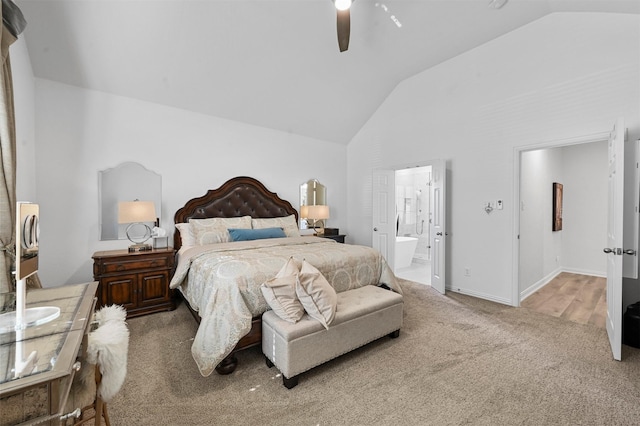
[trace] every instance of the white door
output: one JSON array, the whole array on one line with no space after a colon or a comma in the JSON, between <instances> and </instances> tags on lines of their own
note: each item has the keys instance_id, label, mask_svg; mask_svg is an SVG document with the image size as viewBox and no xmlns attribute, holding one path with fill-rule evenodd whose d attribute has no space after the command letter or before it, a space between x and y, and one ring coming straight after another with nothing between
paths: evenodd
<instances>
[{"instance_id":1,"label":"white door","mask_svg":"<svg viewBox=\"0 0 640 426\"><path fill-rule=\"evenodd\" d=\"M395 238L396 232L395 209L395 171L391 170L376 170L373 174L373 185L372 189L373 195L373 220L372 247L380 251L386 260L390 268L393 270L395 257Z\"/></svg>"},{"instance_id":2,"label":"white door","mask_svg":"<svg viewBox=\"0 0 640 426\"><path fill-rule=\"evenodd\" d=\"M446 162L443 160L438 160L431 163L432 167L432 183L430 196L431 198L432 220L430 224L430 241L432 253L431 278L431 287L443 294L445 293L446 277L445 271L446 261L446 214Z\"/></svg>"},{"instance_id":3,"label":"white door","mask_svg":"<svg viewBox=\"0 0 640 426\"><path fill-rule=\"evenodd\" d=\"M623 251L622 247L623 229L624 140L624 120L619 118L610 134L608 144L608 203L607 246L604 250L607 255L607 310L606 327L614 359L621 360L622 328L622 279Z\"/></svg>"}]
</instances>

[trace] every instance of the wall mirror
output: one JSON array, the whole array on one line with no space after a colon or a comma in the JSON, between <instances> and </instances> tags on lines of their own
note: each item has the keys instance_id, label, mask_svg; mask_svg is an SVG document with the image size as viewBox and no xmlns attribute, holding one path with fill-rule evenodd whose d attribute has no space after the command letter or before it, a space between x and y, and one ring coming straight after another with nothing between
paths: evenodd
<instances>
[{"instance_id":1,"label":"wall mirror","mask_svg":"<svg viewBox=\"0 0 640 426\"><path fill-rule=\"evenodd\" d=\"M160 175L135 162L125 162L113 168L107 169L99 172L100 228L100 240L110 240L127 239L126 232L127 224L118 224L118 202L138 200L154 202L156 217L160 219L161 207L162 179Z\"/></svg>"},{"instance_id":2,"label":"wall mirror","mask_svg":"<svg viewBox=\"0 0 640 426\"><path fill-rule=\"evenodd\" d=\"M305 206L326 205L326 187L317 180L316 179L312 179L300 185L300 206ZM300 229L306 229L310 226L305 218L301 217L300 220ZM302 214L302 207L301 209L301 216Z\"/></svg>"},{"instance_id":3,"label":"wall mirror","mask_svg":"<svg viewBox=\"0 0 640 426\"><path fill-rule=\"evenodd\" d=\"M326 187L314 178L300 185L300 206L309 205L326 205Z\"/></svg>"}]
</instances>

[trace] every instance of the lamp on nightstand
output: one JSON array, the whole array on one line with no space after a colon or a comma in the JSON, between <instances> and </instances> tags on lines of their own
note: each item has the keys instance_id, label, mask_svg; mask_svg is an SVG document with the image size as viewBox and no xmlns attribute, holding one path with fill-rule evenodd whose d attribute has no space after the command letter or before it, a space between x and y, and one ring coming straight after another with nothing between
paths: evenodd
<instances>
[{"instance_id":1,"label":"lamp on nightstand","mask_svg":"<svg viewBox=\"0 0 640 426\"><path fill-rule=\"evenodd\" d=\"M142 201L136 200L134 201L126 201L118 203L118 223L123 224L129 224L126 229L127 238L133 243L129 248L129 252L152 250L151 244L144 243L151 238L152 234L151 229L147 223L156 221L156 215L154 203L151 201Z\"/></svg>"},{"instance_id":2,"label":"lamp on nightstand","mask_svg":"<svg viewBox=\"0 0 640 426\"><path fill-rule=\"evenodd\" d=\"M308 206L301 206L301 216L306 219L310 219L314 222L312 226L316 233L320 234L324 233L325 220L330 218L329 206L325 205L312 205ZM322 227L318 229L318 223L322 223Z\"/></svg>"}]
</instances>

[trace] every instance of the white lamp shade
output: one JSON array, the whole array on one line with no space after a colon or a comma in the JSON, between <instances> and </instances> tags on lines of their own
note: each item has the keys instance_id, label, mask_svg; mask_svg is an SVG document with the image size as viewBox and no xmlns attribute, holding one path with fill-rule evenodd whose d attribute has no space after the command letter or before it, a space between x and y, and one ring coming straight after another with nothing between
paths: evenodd
<instances>
[{"instance_id":1,"label":"white lamp shade","mask_svg":"<svg viewBox=\"0 0 640 426\"><path fill-rule=\"evenodd\" d=\"M330 217L329 206L325 205L317 205L313 206L301 206L301 216L308 219L319 220L329 219Z\"/></svg>"},{"instance_id":2,"label":"white lamp shade","mask_svg":"<svg viewBox=\"0 0 640 426\"><path fill-rule=\"evenodd\" d=\"M149 222L155 222L156 218L157 218L153 201L130 201L126 202L118 202L118 223L122 224L126 223Z\"/></svg>"}]
</instances>

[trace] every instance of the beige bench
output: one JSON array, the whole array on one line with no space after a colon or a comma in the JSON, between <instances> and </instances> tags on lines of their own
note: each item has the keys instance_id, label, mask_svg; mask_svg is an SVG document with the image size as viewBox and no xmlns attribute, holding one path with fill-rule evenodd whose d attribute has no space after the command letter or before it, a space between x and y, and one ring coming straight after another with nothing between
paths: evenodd
<instances>
[{"instance_id":1,"label":"beige bench","mask_svg":"<svg viewBox=\"0 0 640 426\"><path fill-rule=\"evenodd\" d=\"M319 322L305 314L300 321L294 324L281 319L271 309L262 315L262 350L265 355L268 367L276 366L283 375L283 385L289 389L297 385L299 374L330 360L373 341L387 335L393 338L398 337L403 319L403 296L385 288L370 285L338 293L338 301L335 318L327 330Z\"/></svg>"}]
</instances>

